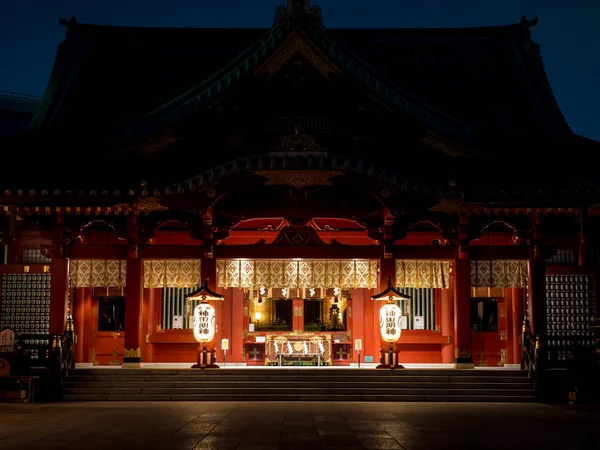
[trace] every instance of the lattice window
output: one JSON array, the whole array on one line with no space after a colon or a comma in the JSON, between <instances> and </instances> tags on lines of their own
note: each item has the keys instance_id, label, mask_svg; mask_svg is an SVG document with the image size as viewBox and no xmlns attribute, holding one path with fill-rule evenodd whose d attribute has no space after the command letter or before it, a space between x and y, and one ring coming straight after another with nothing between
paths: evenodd
<instances>
[{"instance_id":1,"label":"lattice window","mask_svg":"<svg viewBox=\"0 0 600 450\"><path fill-rule=\"evenodd\" d=\"M575 264L576 262L575 252L571 249L557 249L556 254L550 258L546 259L546 265L560 265Z\"/></svg>"},{"instance_id":2,"label":"lattice window","mask_svg":"<svg viewBox=\"0 0 600 450\"><path fill-rule=\"evenodd\" d=\"M47 257L41 254L41 248L22 248L22 260L23 264L49 264L51 260Z\"/></svg>"},{"instance_id":3,"label":"lattice window","mask_svg":"<svg viewBox=\"0 0 600 450\"><path fill-rule=\"evenodd\" d=\"M546 275L546 313L548 341L548 358L554 366L562 366L566 365L571 352L576 352L580 354L591 354L595 348L593 327L595 306L594 275L578 275Z\"/></svg>"},{"instance_id":4,"label":"lattice window","mask_svg":"<svg viewBox=\"0 0 600 450\"><path fill-rule=\"evenodd\" d=\"M14 331L16 335L27 334L49 334L50 306L50 274L39 274L21 273L19 274L2 274L2 281L0 312L0 329L9 328ZM37 358L37 351L32 351L32 357Z\"/></svg>"},{"instance_id":5,"label":"lattice window","mask_svg":"<svg viewBox=\"0 0 600 450\"><path fill-rule=\"evenodd\" d=\"M409 305L409 313L407 319L407 329L411 330L416 329L415 322L415 317L419 321L423 321L423 329L428 330L435 330L436 326L435 319L435 289L431 288L398 288L398 290L411 297L408 303ZM404 310L404 301L397 305Z\"/></svg>"},{"instance_id":6,"label":"lattice window","mask_svg":"<svg viewBox=\"0 0 600 450\"><path fill-rule=\"evenodd\" d=\"M162 319L161 324L162 329L174 329L174 318L181 321L181 328L187 329L193 327L193 323L191 323L193 316L189 317L186 310L187 306L185 296L199 288L199 286L192 288L162 288L162 295L161 315ZM199 300L191 302L190 308L195 308Z\"/></svg>"}]
</instances>

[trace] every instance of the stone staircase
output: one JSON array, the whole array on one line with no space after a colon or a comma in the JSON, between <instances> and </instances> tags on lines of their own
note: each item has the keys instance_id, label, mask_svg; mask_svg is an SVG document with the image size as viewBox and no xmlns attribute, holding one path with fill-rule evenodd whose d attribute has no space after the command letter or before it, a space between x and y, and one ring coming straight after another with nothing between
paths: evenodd
<instances>
[{"instance_id":1,"label":"stone staircase","mask_svg":"<svg viewBox=\"0 0 600 450\"><path fill-rule=\"evenodd\" d=\"M525 372L517 370L501 370L408 369L386 370L346 368L342 369L322 368L227 368L202 370L191 369L87 369L74 369L64 382L63 401L374 401L435 402L535 402L533 388Z\"/></svg>"}]
</instances>

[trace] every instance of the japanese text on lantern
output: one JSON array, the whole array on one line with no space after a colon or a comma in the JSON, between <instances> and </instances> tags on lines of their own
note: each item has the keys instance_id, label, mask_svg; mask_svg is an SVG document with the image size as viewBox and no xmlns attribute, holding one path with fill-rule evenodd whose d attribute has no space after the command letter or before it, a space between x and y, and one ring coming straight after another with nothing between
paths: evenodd
<instances>
[{"instance_id":1,"label":"japanese text on lantern","mask_svg":"<svg viewBox=\"0 0 600 450\"><path fill-rule=\"evenodd\" d=\"M380 328L382 339L387 342L392 342L396 341L400 338L401 330L400 322L401 318L401 310L396 304L385 304L380 311Z\"/></svg>"},{"instance_id":2,"label":"japanese text on lantern","mask_svg":"<svg viewBox=\"0 0 600 450\"><path fill-rule=\"evenodd\" d=\"M214 338L215 332L215 309L209 304L204 303L196 306L194 310L195 323L194 330L194 337L199 342L210 342Z\"/></svg>"}]
</instances>

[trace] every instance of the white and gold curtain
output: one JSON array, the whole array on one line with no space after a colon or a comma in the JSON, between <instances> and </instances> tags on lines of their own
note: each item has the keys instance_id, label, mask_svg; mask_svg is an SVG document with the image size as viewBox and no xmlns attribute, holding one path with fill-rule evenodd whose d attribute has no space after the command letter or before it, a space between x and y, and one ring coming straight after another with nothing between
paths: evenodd
<instances>
[{"instance_id":1,"label":"white and gold curtain","mask_svg":"<svg viewBox=\"0 0 600 450\"><path fill-rule=\"evenodd\" d=\"M510 288L523 288L526 286L527 264L526 260L470 260L470 273L471 287Z\"/></svg>"},{"instance_id":2,"label":"white and gold curtain","mask_svg":"<svg viewBox=\"0 0 600 450\"><path fill-rule=\"evenodd\" d=\"M403 288L440 288L445 289L449 288L450 266L450 261L432 260L395 260L395 286Z\"/></svg>"},{"instance_id":3,"label":"white and gold curtain","mask_svg":"<svg viewBox=\"0 0 600 450\"><path fill-rule=\"evenodd\" d=\"M374 260L234 260L217 260L218 287L251 288L263 287L267 288L333 288L337 287L345 289L362 288L376 288L378 279L378 262Z\"/></svg>"},{"instance_id":4,"label":"white and gold curtain","mask_svg":"<svg viewBox=\"0 0 600 450\"><path fill-rule=\"evenodd\" d=\"M70 268L70 276L71 286L75 288L92 287L125 287L126 281L126 260L82 260L76 259L69 262Z\"/></svg>"},{"instance_id":5,"label":"white and gold curtain","mask_svg":"<svg viewBox=\"0 0 600 450\"><path fill-rule=\"evenodd\" d=\"M201 284L201 259L191 259L179 260L171 259L169 260L143 260L144 284L144 288L193 288Z\"/></svg>"}]
</instances>

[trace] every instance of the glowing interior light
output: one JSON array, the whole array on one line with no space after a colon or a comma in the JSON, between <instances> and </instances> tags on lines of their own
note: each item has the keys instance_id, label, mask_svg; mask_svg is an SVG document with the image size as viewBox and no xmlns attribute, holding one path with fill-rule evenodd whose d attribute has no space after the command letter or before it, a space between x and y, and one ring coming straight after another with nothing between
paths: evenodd
<instances>
[{"instance_id":1,"label":"glowing interior light","mask_svg":"<svg viewBox=\"0 0 600 450\"><path fill-rule=\"evenodd\" d=\"M316 291L314 288L310 288L309 291L311 297L313 297L315 295Z\"/></svg>"},{"instance_id":2,"label":"glowing interior light","mask_svg":"<svg viewBox=\"0 0 600 450\"><path fill-rule=\"evenodd\" d=\"M260 287L259 290L260 295L263 296L264 296L266 292L266 288L264 287Z\"/></svg>"}]
</instances>

